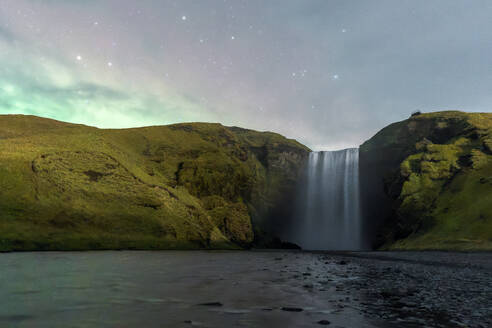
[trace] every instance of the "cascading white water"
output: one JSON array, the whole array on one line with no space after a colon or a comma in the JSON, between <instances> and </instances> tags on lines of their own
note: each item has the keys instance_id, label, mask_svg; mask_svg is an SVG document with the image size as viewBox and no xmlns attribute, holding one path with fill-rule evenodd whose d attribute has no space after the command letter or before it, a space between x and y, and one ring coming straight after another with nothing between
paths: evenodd
<instances>
[{"instance_id":1,"label":"cascading white water","mask_svg":"<svg viewBox=\"0 0 492 328\"><path fill-rule=\"evenodd\" d=\"M291 231L290 239L300 245L303 249L318 250L357 250L362 248L361 235L360 193L359 186L359 157L358 148L353 148L337 151L315 152L310 154L307 169L306 183L300 188L299 201L296 219L293 225L295 231Z\"/></svg>"}]
</instances>

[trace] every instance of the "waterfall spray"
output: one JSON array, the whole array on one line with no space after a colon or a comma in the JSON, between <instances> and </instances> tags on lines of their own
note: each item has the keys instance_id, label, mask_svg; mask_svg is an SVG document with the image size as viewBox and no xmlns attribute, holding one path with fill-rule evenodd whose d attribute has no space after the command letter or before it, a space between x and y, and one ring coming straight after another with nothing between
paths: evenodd
<instances>
[{"instance_id":1,"label":"waterfall spray","mask_svg":"<svg viewBox=\"0 0 492 328\"><path fill-rule=\"evenodd\" d=\"M296 219L292 226L290 239L305 249L320 250L357 250L362 248L361 233L360 192L359 187L359 157L358 148L352 148L338 151L314 152L310 154L306 171L306 179L299 193Z\"/></svg>"}]
</instances>

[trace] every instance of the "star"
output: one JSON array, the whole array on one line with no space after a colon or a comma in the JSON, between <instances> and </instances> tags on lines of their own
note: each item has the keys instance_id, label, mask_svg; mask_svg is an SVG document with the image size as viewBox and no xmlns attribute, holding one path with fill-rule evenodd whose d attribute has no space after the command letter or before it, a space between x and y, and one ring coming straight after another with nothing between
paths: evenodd
<instances>
[{"instance_id":1,"label":"star","mask_svg":"<svg viewBox=\"0 0 492 328\"><path fill-rule=\"evenodd\" d=\"M82 57L79 55L77 55L76 58L79 62L80 61L82 60Z\"/></svg>"},{"instance_id":2,"label":"star","mask_svg":"<svg viewBox=\"0 0 492 328\"><path fill-rule=\"evenodd\" d=\"M235 36L231 36L231 40L235 40Z\"/></svg>"},{"instance_id":3,"label":"star","mask_svg":"<svg viewBox=\"0 0 492 328\"><path fill-rule=\"evenodd\" d=\"M108 67L112 67L113 66L112 62L109 62L107 63Z\"/></svg>"},{"instance_id":4,"label":"star","mask_svg":"<svg viewBox=\"0 0 492 328\"><path fill-rule=\"evenodd\" d=\"M187 19L187 16L184 15L180 18L184 21L188 20Z\"/></svg>"},{"instance_id":5,"label":"star","mask_svg":"<svg viewBox=\"0 0 492 328\"><path fill-rule=\"evenodd\" d=\"M342 29L341 31L342 33L346 33L348 31L346 29Z\"/></svg>"},{"instance_id":6,"label":"star","mask_svg":"<svg viewBox=\"0 0 492 328\"><path fill-rule=\"evenodd\" d=\"M337 74L335 74L332 76L333 80L338 80L339 79L339 75Z\"/></svg>"}]
</instances>

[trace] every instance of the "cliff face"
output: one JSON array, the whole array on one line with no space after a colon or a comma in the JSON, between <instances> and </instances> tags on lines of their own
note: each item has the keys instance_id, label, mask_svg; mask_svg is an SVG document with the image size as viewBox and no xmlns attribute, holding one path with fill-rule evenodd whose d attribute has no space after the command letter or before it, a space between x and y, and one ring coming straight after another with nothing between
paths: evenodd
<instances>
[{"instance_id":1,"label":"cliff face","mask_svg":"<svg viewBox=\"0 0 492 328\"><path fill-rule=\"evenodd\" d=\"M365 228L369 236L376 235L371 241L376 248L388 249L492 249L492 113L467 113L450 111L417 115L401 122L395 123L383 129L360 147L360 166L366 218Z\"/></svg>"},{"instance_id":2,"label":"cliff face","mask_svg":"<svg viewBox=\"0 0 492 328\"><path fill-rule=\"evenodd\" d=\"M0 118L0 250L69 249L111 249L126 248L145 249L192 248L234 248L251 245L255 238L260 243L273 237L269 224L273 217L277 217L280 202L293 192L299 169L310 150L296 142L273 133L225 127L219 124L195 123L117 130L104 130L86 126L65 123L32 116L8 115Z\"/></svg>"}]
</instances>

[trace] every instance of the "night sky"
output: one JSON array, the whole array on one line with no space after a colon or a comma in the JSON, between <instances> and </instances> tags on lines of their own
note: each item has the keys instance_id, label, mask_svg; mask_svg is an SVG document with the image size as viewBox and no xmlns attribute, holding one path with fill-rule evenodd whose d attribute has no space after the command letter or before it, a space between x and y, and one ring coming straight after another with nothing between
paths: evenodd
<instances>
[{"instance_id":1,"label":"night sky","mask_svg":"<svg viewBox=\"0 0 492 328\"><path fill-rule=\"evenodd\" d=\"M0 113L25 113L106 128L131 127L193 121L217 122L260 130L270 130L298 140L315 150L344 148L358 145L389 123L407 118L414 110L429 111L453 109L490 112L492 108L492 0L443 0L417 1L243 0L164 1L126 0L99 1L93 0L0 0Z\"/></svg>"}]
</instances>

